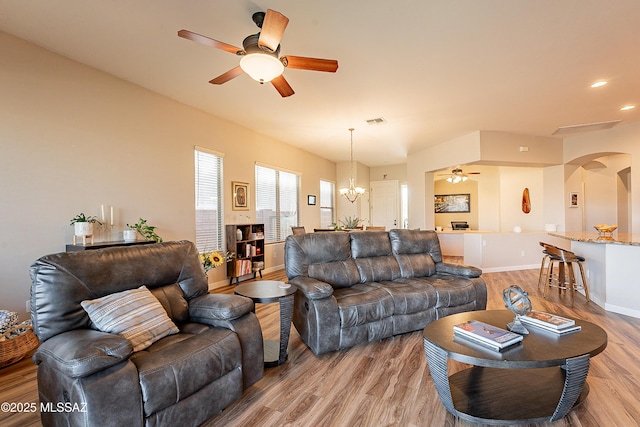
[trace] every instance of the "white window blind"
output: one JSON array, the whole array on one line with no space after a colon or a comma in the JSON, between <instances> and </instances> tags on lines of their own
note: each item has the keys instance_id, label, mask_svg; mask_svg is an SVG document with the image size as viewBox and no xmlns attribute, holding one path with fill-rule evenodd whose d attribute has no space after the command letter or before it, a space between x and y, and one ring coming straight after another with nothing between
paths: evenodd
<instances>
[{"instance_id":1,"label":"white window blind","mask_svg":"<svg viewBox=\"0 0 640 427\"><path fill-rule=\"evenodd\" d=\"M335 184L331 182L320 180L320 226L324 228L329 227L335 222L334 215L334 198Z\"/></svg>"},{"instance_id":2,"label":"white window blind","mask_svg":"<svg viewBox=\"0 0 640 427\"><path fill-rule=\"evenodd\" d=\"M262 166L256 164L256 222L265 224L265 242L270 243L282 241L291 233L291 226L298 226L298 208L299 176L294 173Z\"/></svg>"},{"instance_id":3,"label":"white window blind","mask_svg":"<svg viewBox=\"0 0 640 427\"><path fill-rule=\"evenodd\" d=\"M222 188L223 157L200 149L196 147L195 152L195 188L196 232L196 247L200 252L224 249L223 199Z\"/></svg>"}]
</instances>

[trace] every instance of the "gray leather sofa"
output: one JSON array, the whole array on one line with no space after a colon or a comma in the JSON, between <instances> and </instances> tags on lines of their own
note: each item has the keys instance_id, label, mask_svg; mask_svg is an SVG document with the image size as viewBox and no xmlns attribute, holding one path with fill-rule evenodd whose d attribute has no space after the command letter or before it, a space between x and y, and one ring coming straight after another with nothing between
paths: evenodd
<instances>
[{"instance_id":1,"label":"gray leather sofa","mask_svg":"<svg viewBox=\"0 0 640 427\"><path fill-rule=\"evenodd\" d=\"M31 315L35 332L41 343L33 358L38 367L37 378L40 401L59 410L41 412L42 423L46 426L197 426L241 396L244 390L262 377L264 367L262 333L250 299L234 295L210 294L195 245L190 242L183 241L55 254L42 257L31 266ZM144 284L160 302L175 325L180 332L163 337L144 350L133 352L131 342L119 335L96 330L80 302L137 288Z\"/></svg>"},{"instance_id":2,"label":"gray leather sofa","mask_svg":"<svg viewBox=\"0 0 640 427\"><path fill-rule=\"evenodd\" d=\"M367 231L320 233L287 236L285 247L285 266L289 282L298 287L295 297L293 322L303 341L317 354L338 350L408 332L422 329L430 322L453 313L485 309L487 301L486 285L478 268L443 262L438 236L434 231L398 230L388 231Z\"/></svg>"}]
</instances>

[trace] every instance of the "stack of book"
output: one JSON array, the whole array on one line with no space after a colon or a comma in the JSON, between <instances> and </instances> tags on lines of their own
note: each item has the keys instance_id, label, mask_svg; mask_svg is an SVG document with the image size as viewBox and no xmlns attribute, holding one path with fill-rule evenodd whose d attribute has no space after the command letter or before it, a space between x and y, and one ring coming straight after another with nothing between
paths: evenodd
<instances>
[{"instance_id":1,"label":"stack of book","mask_svg":"<svg viewBox=\"0 0 640 427\"><path fill-rule=\"evenodd\" d=\"M531 312L520 316L521 322L526 325L531 326L555 333L560 335L577 331L581 329L580 325L575 325L575 321L561 316L540 311L532 310Z\"/></svg>"},{"instance_id":2,"label":"stack of book","mask_svg":"<svg viewBox=\"0 0 640 427\"><path fill-rule=\"evenodd\" d=\"M235 263L235 276L238 277L245 275L251 274L252 272L252 263L250 260L244 259L238 259Z\"/></svg>"},{"instance_id":3,"label":"stack of book","mask_svg":"<svg viewBox=\"0 0 640 427\"><path fill-rule=\"evenodd\" d=\"M454 325L454 335L471 341L482 346L496 351L500 351L512 346L522 341L524 336L497 327L486 323L474 320L471 320L460 324Z\"/></svg>"}]
</instances>

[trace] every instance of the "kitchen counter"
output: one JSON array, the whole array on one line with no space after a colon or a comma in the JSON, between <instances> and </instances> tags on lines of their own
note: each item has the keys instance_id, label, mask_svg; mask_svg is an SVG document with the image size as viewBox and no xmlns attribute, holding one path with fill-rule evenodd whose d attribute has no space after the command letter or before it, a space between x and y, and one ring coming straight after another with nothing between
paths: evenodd
<instances>
[{"instance_id":1,"label":"kitchen counter","mask_svg":"<svg viewBox=\"0 0 640 427\"><path fill-rule=\"evenodd\" d=\"M640 246L640 235L636 234L613 232L606 235L601 235L596 231L590 232L549 232L550 235L574 241L607 244L632 245Z\"/></svg>"},{"instance_id":2,"label":"kitchen counter","mask_svg":"<svg viewBox=\"0 0 640 427\"><path fill-rule=\"evenodd\" d=\"M592 232L548 232L549 236L569 240L572 252L585 258L584 267L586 273L591 299L605 310L640 318L640 289L637 285L637 275L638 269L636 264L640 258L640 235L615 232L611 235L601 236L596 230Z\"/></svg>"}]
</instances>

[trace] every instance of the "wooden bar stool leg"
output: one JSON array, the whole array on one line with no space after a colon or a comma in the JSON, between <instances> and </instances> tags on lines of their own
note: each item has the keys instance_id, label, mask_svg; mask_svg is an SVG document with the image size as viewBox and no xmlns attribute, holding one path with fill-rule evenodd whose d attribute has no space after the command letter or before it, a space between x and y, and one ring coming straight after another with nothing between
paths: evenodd
<instances>
[{"instance_id":1,"label":"wooden bar stool leg","mask_svg":"<svg viewBox=\"0 0 640 427\"><path fill-rule=\"evenodd\" d=\"M582 263L578 261L578 265L580 270L583 287L585 291L586 301L589 302L590 300L589 292L587 283Z\"/></svg>"},{"instance_id":2,"label":"wooden bar stool leg","mask_svg":"<svg viewBox=\"0 0 640 427\"><path fill-rule=\"evenodd\" d=\"M565 262L561 261L559 262L558 283L558 292L559 296L561 294L563 289L566 288L566 273Z\"/></svg>"},{"instance_id":3,"label":"wooden bar stool leg","mask_svg":"<svg viewBox=\"0 0 640 427\"><path fill-rule=\"evenodd\" d=\"M576 291L577 284L575 280L575 278L574 265L570 262L567 263L568 271L568 281L566 290L570 292L571 304L572 306L574 303L574 294Z\"/></svg>"},{"instance_id":4,"label":"wooden bar stool leg","mask_svg":"<svg viewBox=\"0 0 640 427\"><path fill-rule=\"evenodd\" d=\"M554 262L550 259L549 265L547 269L547 272L545 280L543 296L545 298L547 297L547 293L549 288L550 287L553 273L553 266Z\"/></svg>"},{"instance_id":5,"label":"wooden bar stool leg","mask_svg":"<svg viewBox=\"0 0 640 427\"><path fill-rule=\"evenodd\" d=\"M547 265L546 267L546 263L549 258L549 256L545 254L542 259L541 267L540 268L538 286L538 290L540 290L544 282L544 277L545 279L548 267Z\"/></svg>"}]
</instances>

